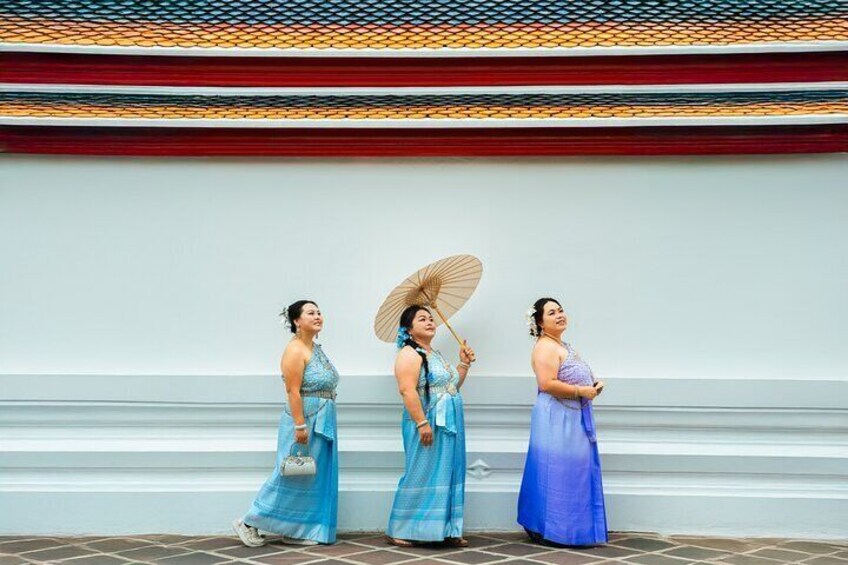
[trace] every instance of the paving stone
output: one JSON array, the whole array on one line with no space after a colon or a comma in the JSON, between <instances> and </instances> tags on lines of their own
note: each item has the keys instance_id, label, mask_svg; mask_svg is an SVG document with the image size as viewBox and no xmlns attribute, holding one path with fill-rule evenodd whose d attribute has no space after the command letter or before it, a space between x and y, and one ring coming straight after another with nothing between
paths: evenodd
<instances>
[{"instance_id":1,"label":"paving stone","mask_svg":"<svg viewBox=\"0 0 848 565\"><path fill-rule=\"evenodd\" d=\"M111 553L155 545L154 541L126 538L102 538L89 542L85 542L85 546L100 552Z\"/></svg>"},{"instance_id":2,"label":"paving stone","mask_svg":"<svg viewBox=\"0 0 848 565\"><path fill-rule=\"evenodd\" d=\"M331 545L321 545L305 548L303 551L307 553L322 556L332 557L350 555L348 554L367 552L371 550L367 547L341 541Z\"/></svg>"},{"instance_id":3,"label":"paving stone","mask_svg":"<svg viewBox=\"0 0 848 565\"><path fill-rule=\"evenodd\" d=\"M666 541L643 537L635 537L615 542L615 545L619 547L627 547L648 552L658 551L669 548L674 546L676 544Z\"/></svg>"},{"instance_id":4,"label":"paving stone","mask_svg":"<svg viewBox=\"0 0 848 565\"><path fill-rule=\"evenodd\" d=\"M88 555L84 557L61 562L64 565L128 565L130 562L124 559L112 555L102 554L97 554L93 555Z\"/></svg>"},{"instance_id":5,"label":"paving stone","mask_svg":"<svg viewBox=\"0 0 848 565\"><path fill-rule=\"evenodd\" d=\"M196 537L180 535L166 534L158 534L149 537L154 541L162 545L176 545L190 541L197 538Z\"/></svg>"},{"instance_id":6,"label":"paving stone","mask_svg":"<svg viewBox=\"0 0 848 565\"><path fill-rule=\"evenodd\" d=\"M804 552L810 554L830 554L839 551L840 547L826 542L800 541L793 540L782 543L779 547L783 549L787 549Z\"/></svg>"},{"instance_id":7,"label":"paving stone","mask_svg":"<svg viewBox=\"0 0 848 565\"><path fill-rule=\"evenodd\" d=\"M469 542L469 548L476 549L504 544L507 540L498 538L494 538L482 535L470 534L463 537ZM525 535L523 539L519 539L518 541L529 541L529 538Z\"/></svg>"},{"instance_id":8,"label":"paving stone","mask_svg":"<svg viewBox=\"0 0 848 565\"><path fill-rule=\"evenodd\" d=\"M387 542L385 534L375 535L373 533L369 536L363 537L352 540L350 540L354 543L366 545L373 547L382 548L391 545Z\"/></svg>"},{"instance_id":9,"label":"paving stone","mask_svg":"<svg viewBox=\"0 0 848 565\"><path fill-rule=\"evenodd\" d=\"M550 548L544 546L518 543L511 543L487 548L486 549L487 552L507 555L512 556L525 556L533 554L548 552Z\"/></svg>"},{"instance_id":10,"label":"paving stone","mask_svg":"<svg viewBox=\"0 0 848 565\"><path fill-rule=\"evenodd\" d=\"M321 556L311 555L305 555L297 553L284 553L282 554L268 554L250 558L250 563L257 563L273 565L297 565L309 561L326 565L332 564L336 565L340 565L345 562L331 559L322 559Z\"/></svg>"},{"instance_id":11,"label":"paving stone","mask_svg":"<svg viewBox=\"0 0 848 565\"><path fill-rule=\"evenodd\" d=\"M661 554L652 554L648 553L629 557L623 560L628 563L637 563L641 565L686 565L691 564L692 560L677 558L668 556Z\"/></svg>"},{"instance_id":12,"label":"paving stone","mask_svg":"<svg viewBox=\"0 0 848 565\"><path fill-rule=\"evenodd\" d=\"M536 562L549 563L556 565L581 565L587 563L596 563L609 559L606 557L582 554L564 550L556 550L548 553L532 555L528 558Z\"/></svg>"},{"instance_id":13,"label":"paving stone","mask_svg":"<svg viewBox=\"0 0 848 565\"><path fill-rule=\"evenodd\" d=\"M368 565L386 565L396 563L403 561L407 561L414 558L414 557L404 553L386 550L377 550L363 553L358 553L345 556L345 560L353 562L362 563Z\"/></svg>"},{"instance_id":14,"label":"paving stone","mask_svg":"<svg viewBox=\"0 0 848 565\"><path fill-rule=\"evenodd\" d=\"M448 561L473 565L503 560L505 556L495 555L474 550L467 549L461 551L439 555L437 559Z\"/></svg>"},{"instance_id":15,"label":"paving stone","mask_svg":"<svg viewBox=\"0 0 848 565\"><path fill-rule=\"evenodd\" d=\"M760 546L756 545L744 540L727 538L684 537L673 536L669 538L672 542L685 545L690 545L726 551L730 553L739 553L759 548Z\"/></svg>"},{"instance_id":16,"label":"paving stone","mask_svg":"<svg viewBox=\"0 0 848 565\"><path fill-rule=\"evenodd\" d=\"M738 554L725 557L720 560L721 563L729 563L733 565L775 565L781 561L766 558L753 556L750 555Z\"/></svg>"},{"instance_id":17,"label":"paving stone","mask_svg":"<svg viewBox=\"0 0 848 565\"><path fill-rule=\"evenodd\" d=\"M614 545L608 545L585 548L569 548L570 551L611 559L617 559L622 558L636 554L641 553L641 550L633 548L613 546Z\"/></svg>"},{"instance_id":18,"label":"paving stone","mask_svg":"<svg viewBox=\"0 0 848 565\"><path fill-rule=\"evenodd\" d=\"M512 560L501 562L497 565L538 565L537 562L530 561L526 559L512 559Z\"/></svg>"},{"instance_id":19,"label":"paving stone","mask_svg":"<svg viewBox=\"0 0 848 565\"><path fill-rule=\"evenodd\" d=\"M803 561L803 565L846 565L847 561L843 559L837 557L831 556L820 556L818 557L814 557Z\"/></svg>"},{"instance_id":20,"label":"paving stone","mask_svg":"<svg viewBox=\"0 0 848 565\"><path fill-rule=\"evenodd\" d=\"M68 545L61 540L50 538L36 538L32 539L15 540L3 543L0 547L0 553L11 554L18 554L26 552L58 547Z\"/></svg>"},{"instance_id":21,"label":"paving stone","mask_svg":"<svg viewBox=\"0 0 848 565\"><path fill-rule=\"evenodd\" d=\"M761 557L778 560L788 563L803 560L809 558L810 554L779 548L775 548L764 548L747 554L756 557Z\"/></svg>"},{"instance_id":22,"label":"paving stone","mask_svg":"<svg viewBox=\"0 0 848 565\"><path fill-rule=\"evenodd\" d=\"M116 555L130 560L149 561L156 559L178 555L191 551L189 548L179 547L168 547L157 545L149 545L141 548L118 552Z\"/></svg>"},{"instance_id":23,"label":"paving stone","mask_svg":"<svg viewBox=\"0 0 848 565\"><path fill-rule=\"evenodd\" d=\"M244 558L253 559L260 556L271 555L286 555L293 559L297 559L301 562L316 559L314 555L307 555L292 550L290 546L285 546L272 544L268 544L264 546L255 548L243 546L215 550L214 553L238 559Z\"/></svg>"},{"instance_id":24,"label":"paving stone","mask_svg":"<svg viewBox=\"0 0 848 565\"><path fill-rule=\"evenodd\" d=\"M20 555L28 561L39 563L50 563L97 553L93 550L78 546L68 545L55 548L44 549L27 553Z\"/></svg>"},{"instance_id":25,"label":"paving stone","mask_svg":"<svg viewBox=\"0 0 848 565\"><path fill-rule=\"evenodd\" d=\"M662 552L662 554L680 558L695 560L703 560L720 558L720 557L728 555L728 552L692 546L679 546L672 549Z\"/></svg>"},{"instance_id":26,"label":"paving stone","mask_svg":"<svg viewBox=\"0 0 848 565\"><path fill-rule=\"evenodd\" d=\"M154 562L160 565L213 565L227 560L221 556L203 552L194 551L192 552L176 556L163 558L154 560Z\"/></svg>"}]
</instances>

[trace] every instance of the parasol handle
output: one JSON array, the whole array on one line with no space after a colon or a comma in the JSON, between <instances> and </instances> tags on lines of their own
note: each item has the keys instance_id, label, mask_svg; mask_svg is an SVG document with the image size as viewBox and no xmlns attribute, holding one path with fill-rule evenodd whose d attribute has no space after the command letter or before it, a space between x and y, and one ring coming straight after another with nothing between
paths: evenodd
<instances>
[{"instance_id":1,"label":"parasol handle","mask_svg":"<svg viewBox=\"0 0 848 565\"><path fill-rule=\"evenodd\" d=\"M441 319L442 321L449 330L458 343L463 350L466 346L464 342L454 330L445 317L441 312L436 304L432 303L431 305Z\"/></svg>"}]
</instances>

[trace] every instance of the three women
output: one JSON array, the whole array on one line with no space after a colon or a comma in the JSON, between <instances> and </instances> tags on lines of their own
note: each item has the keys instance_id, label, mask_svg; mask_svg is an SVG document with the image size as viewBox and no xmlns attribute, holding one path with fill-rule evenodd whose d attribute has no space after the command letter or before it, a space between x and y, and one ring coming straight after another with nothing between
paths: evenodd
<instances>
[{"instance_id":1,"label":"three women","mask_svg":"<svg viewBox=\"0 0 848 565\"><path fill-rule=\"evenodd\" d=\"M518 520L534 541L562 545L594 545L607 542L606 520L591 401L601 392L604 383L595 381L589 367L562 338L568 321L559 302L549 298L538 299L531 311L531 335L537 338L531 361L539 392L531 418L531 437L518 503ZM396 492L387 530L387 542L399 546L438 542L457 548L469 545L462 536L466 464L463 401L460 391L476 354L465 344L459 351L460 362L455 368L431 345L437 328L431 312L423 306L410 306L400 315L395 374L404 405L402 428L406 467ZM280 534L284 542L305 545L335 542L338 489L338 467L335 437L335 391L338 381L338 373L314 339L323 328L323 318L315 302L300 300L285 311L293 336L280 361L288 400L279 428L276 470L264 484L247 514L232 525L244 544L255 547L267 542L261 531ZM288 455L299 446L306 446L317 464L314 475L285 476L280 472Z\"/></svg>"}]
</instances>

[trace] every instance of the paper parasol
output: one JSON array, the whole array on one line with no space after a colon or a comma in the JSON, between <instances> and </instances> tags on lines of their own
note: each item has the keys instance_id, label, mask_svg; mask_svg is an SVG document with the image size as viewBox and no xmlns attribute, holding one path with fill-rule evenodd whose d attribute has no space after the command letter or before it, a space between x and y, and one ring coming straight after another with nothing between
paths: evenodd
<instances>
[{"instance_id":1,"label":"paper parasol","mask_svg":"<svg viewBox=\"0 0 848 565\"><path fill-rule=\"evenodd\" d=\"M434 310L441 322L444 322L461 347L464 343L446 320L460 309L476 289L482 274L482 262L472 255L455 255L432 263L409 276L388 295L376 314L374 327L377 337L383 341L391 342L395 340L401 314L405 308L414 304L424 306Z\"/></svg>"}]
</instances>

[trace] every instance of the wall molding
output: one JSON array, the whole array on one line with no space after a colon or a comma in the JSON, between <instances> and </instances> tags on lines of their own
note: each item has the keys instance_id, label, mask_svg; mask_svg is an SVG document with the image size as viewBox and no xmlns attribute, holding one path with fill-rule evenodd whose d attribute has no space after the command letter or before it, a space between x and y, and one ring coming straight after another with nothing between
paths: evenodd
<instances>
[{"instance_id":1,"label":"wall molding","mask_svg":"<svg viewBox=\"0 0 848 565\"><path fill-rule=\"evenodd\" d=\"M167 531L201 533L225 531L230 518L243 509L272 467L282 391L279 381L271 376L0 375L0 506L14 510L0 514L0 533L113 533ZM838 518L848 510L848 380L824 379L798 382L780 379L685 379L612 377L596 410L610 523L613 529L716 534L845 537L848 533ZM533 383L531 377L475 376L465 389L468 444L468 529L514 529L514 503L526 452ZM398 426L400 403L391 376L344 376L339 390L341 529L382 529L403 462ZM203 510L197 517L185 512L183 507Z\"/></svg>"}]
</instances>

